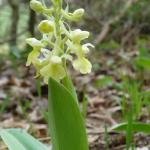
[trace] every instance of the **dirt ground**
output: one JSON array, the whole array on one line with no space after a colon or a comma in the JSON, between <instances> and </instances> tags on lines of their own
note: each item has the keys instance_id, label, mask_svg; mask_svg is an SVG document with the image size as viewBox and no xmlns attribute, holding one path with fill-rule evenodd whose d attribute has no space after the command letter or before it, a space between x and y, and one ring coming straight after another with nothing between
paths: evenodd
<instances>
[{"instance_id":1,"label":"dirt ground","mask_svg":"<svg viewBox=\"0 0 150 150\"><path fill-rule=\"evenodd\" d=\"M94 65L93 72L88 75L81 75L71 70L70 72L74 83L76 87L80 102L81 106L84 93L85 92L88 99L86 122L89 143L90 145L90 150L103 150L107 149L107 142L110 150L123 150L125 147L126 139L125 134L121 133L117 133L110 131L110 127L122 121L120 101L122 97L125 93L117 90L113 83L104 87L100 87L96 86L96 81L100 78L107 75L112 77L115 85L120 83L121 79L117 74L121 71L127 73L133 77L135 73L129 63L123 63L129 60L125 60L121 63L122 57L117 51L103 54L95 51L95 57L92 61ZM5 104L1 109L0 113L0 128L7 128L11 127L22 128L36 137L41 141L48 144L50 138L47 134L47 128L46 121L44 117L44 111L47 110L47 86L42 83L41 88L41 92L42 96L39 95L36 88L37 83L34 78L34 68L27 68L23 65L18 64L19 67L15 71L11 66L11 61L7 61L1 65L0 82L0 105ZM139 147L143 147L145 146L150 148L150 136L139 133L136 133L134 137L134 143ZM136 51L131 51L133 52L126 53L124 57L127 56L128 59L132 59L136 55ZM143 115L139 120L145 121L149 121L148 115ZM0 150L5 150L6 148L1 142L0 146ZM147 84L148 80L145 78L145 87L148 88ZM111 61L114 65L109 65ZM108 134L106 131L107 128Z\"/></svg>"}]
</instances>

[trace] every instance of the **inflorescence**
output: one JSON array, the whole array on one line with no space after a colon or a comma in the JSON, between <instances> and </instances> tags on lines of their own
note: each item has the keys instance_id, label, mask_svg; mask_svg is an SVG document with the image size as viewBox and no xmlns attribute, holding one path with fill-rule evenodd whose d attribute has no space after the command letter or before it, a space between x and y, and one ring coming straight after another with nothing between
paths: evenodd
<instances>
[{"instance_id":1,"label":"inflorescence","mask_svg":"<svg viewBox=\"0 0 150 150\"><path fill-rule=\"evenodd\" d=\"M68 8L64 9L62 8L62 4L61 0L52 0L52 4L53 4L51 8L48 8L39 1L35 0L31 0L30 4L31 10L32 8L35 12L43 14L46 18L46 19L41 21L38 26L38 30L40 31L42 35L42 39L40 40L35 39L37 38L30 38L25 41L28 43L32 48L33 46L33 50L29 53L26 66L27 65L28 66L32 64L36 69L36 77L40 76L44 78L44 82L48 84L48 80L50 76L51 77L58 81L62 80L66 75L66 61L70 61L72 64L74 69L81 72L83 74L90 73L91 71L92 66L90 62L86 57L86 54L90 52L89 47L95 47L90 43L83 44L82 42L89 37L89 32L87 31L83 31L79 29L71 30L69 25L68 25L67 21L80 21L84 13L84 9L81 8L76 10L72 13L68 12Z\"/></svg>"}]
</instances>

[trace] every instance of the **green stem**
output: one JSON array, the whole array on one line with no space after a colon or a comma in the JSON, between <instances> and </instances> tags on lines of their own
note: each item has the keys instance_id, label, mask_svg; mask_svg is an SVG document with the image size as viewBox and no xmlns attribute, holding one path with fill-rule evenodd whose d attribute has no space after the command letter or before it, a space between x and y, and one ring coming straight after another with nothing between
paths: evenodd
<instances>
[{"instance_id":1,"label":"green stem","mask_svg":"<svg viewBox=\"0 0 150 150\"><path fill-rule=\"evenodd\" d=\"M53 2L54 6L55 18L54 18L56 29L56 37L55 50L56 54L60 54L61 42L62 44L61 39L61 31L60 24L61 14L62 4L61 0L56 0Z\"/></svg>"},{"instance_id":2,"label":"green stem","mask_svg":"<svg viewBox=\"0 0 150 150\"><path fill-rule=\"evenodd\" d=\"M61 1L60 0L56 0L59 2L56 2L55 6L54 4L55 14L55 18L56 30L56 34L57 38L60 38L61 34L60 29L60 23L59 23L61 12L61 6L62 8Z\"/></svg>"}]
</instances>

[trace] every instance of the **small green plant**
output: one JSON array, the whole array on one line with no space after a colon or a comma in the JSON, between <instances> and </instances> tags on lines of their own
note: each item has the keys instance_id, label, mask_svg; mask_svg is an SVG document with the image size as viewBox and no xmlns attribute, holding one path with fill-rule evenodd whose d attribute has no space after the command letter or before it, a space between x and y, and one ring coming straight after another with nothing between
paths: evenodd
<instances>
[{"instance_id":1,"label":"small green plant","mask_svg":"<svg viewBox=\"0 0 150 150\"><path fill-rule=\"evenodd\" d=\"M68 5L64 10L62 7L63 0L51 0L52 7L49 8L47 7L39 1L35 0L31 0L30 6L35 12L40 13L44 15L46 19L40 22L38 29L42 35L42 39L30 38L26 40L27 42L33 49L29 54L26 65L29 66L32 64L36 70L36 77L43 78L45 83L48 84L48 115L47 113L49 131L52 139L52 150L88 150L88 145L85 126L84 120L79 108L77 97L74 87L68 73L67 68L67 62L70 62L75 70L79 71L83 74L90 73L92 66L90 62L86 57L86 54L90 52L89 47L94 47L91 43L83 44L83 40L89 38L89 32L78 29L72 31L68 22L73 21L79 21L82 17L84 13L84 9L80 8L71 13L69 10ZM26 133L24 131L15 129L0 130L0 135L10 150L47 150L48 148ZM39 91L39 97L41 94L40 89ZM86 112L82 113L85 115Z\"/></svg>"},{"instance_id":2,"label":"small green plant","mask_svg":"<svg viewBox=\"0 0 150 150\"><path fill-rule=\"evenodd\" d=\"M142 92L140 88L141 86L141 84L137 81L133 79L128 79L124 78L124 82L123 85L125 92L127 92L129 96L129 100L124 96L122 99L122 112L125 122L117 125L112 128L113 130L118 131L124 131L126 134L126 148L127 150L131 149L129 148L134 149L135 146L133 142L134 134L136 132L141 132L147 134L149 134L150 132L150 124L147 123L143 123L138 121L140 117L142 114L142 109L144 106L145 104L149 109L149 104L148 100L149 96L149 92Z\"/></svg>"},{"instance_id":3,"label":"small green plant","mask_svg":"<svg viewBox=\"0 0 150 150\"><path fill-rule=\"evenodd\" d=\"M150 64L150 58L148 45L148 41L146 39L142 39L140 40L139 38L138 45L137 43L138 47L139 55L134 58L132 62L133 64L134 69L135 67L136 73L136 78L140 80L142 79L143 80L149 80Z\"/></svg>"}]
</instances>

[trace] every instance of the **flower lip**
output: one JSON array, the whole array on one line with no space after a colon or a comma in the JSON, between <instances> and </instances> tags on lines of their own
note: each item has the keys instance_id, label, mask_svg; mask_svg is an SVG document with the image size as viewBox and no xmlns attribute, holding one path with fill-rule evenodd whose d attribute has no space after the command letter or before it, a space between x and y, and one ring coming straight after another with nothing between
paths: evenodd
<instances>
[{"instance_id":1,"label":"flower lip","mask_svg":"<svg viewBox=\"0 0 150 150\"><path fill-rule=\"evenodd\" d=\"M73 64L74 69L78 70L79 71L81 72L79 73L85 74L90 73L92 68L92 66L88 59L87 59L83 57L81 58L79 58L74 61Z\"/></svg>"},{"instance_id":2,"label":"flower lip","mask_svg":"<svg viewBox=\"0 0 150 150\"><path fill-rule=\"evenodd\" d=\"M51 77L58 81L64 78L66 74L64 69L62 65L63 64L53 64L49 63L49 64L45 66L40 70L40 74L44 77L44 82L47 83L48 83L49 76L50 77Z\"/></svg>"}]
</instances>

